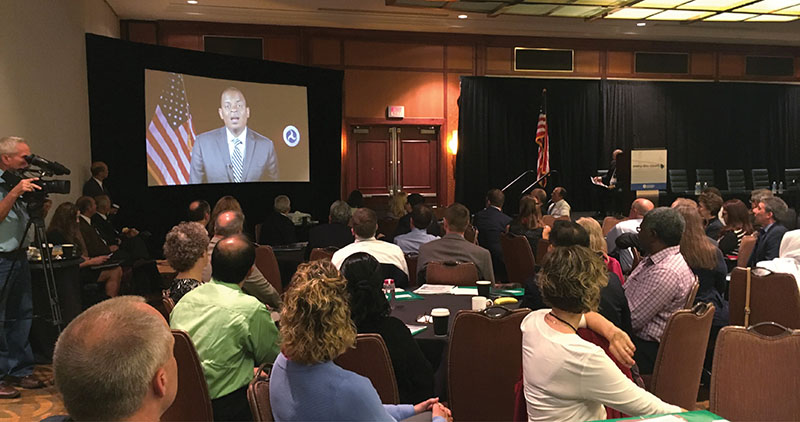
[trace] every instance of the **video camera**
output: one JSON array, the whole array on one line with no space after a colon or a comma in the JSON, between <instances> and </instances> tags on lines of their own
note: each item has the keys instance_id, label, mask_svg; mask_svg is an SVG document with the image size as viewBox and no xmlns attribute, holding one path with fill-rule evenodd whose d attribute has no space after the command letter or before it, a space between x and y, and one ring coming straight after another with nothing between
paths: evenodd
<instances>
[{"instance_id":1,"label":"video camera","mask_svg":"<svg viewBox=\"0 0 800 422\"><path fill-rule=\"evenodd\" d=\"M50 193L57 194L67 194L70 192L71 184L70 180L47 179L48 176L70 175L70 170L62 164L32 154L24 157L31 166L27 168L16 171L5 171L1 177L4 181L3 185L9 190L13 188L24 179L33 178L40 178L33 182L42 189L24 193L21 198L28 204L28 210L32 217L40 216L44 201Z\"/></svg>"}]
</instances>

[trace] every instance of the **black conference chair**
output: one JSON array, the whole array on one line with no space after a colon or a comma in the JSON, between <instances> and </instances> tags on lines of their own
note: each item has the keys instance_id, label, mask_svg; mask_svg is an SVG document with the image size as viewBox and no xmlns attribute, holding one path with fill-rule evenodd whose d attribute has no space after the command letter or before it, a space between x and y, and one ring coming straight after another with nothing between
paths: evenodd
<instances>
[{"instance_id":1,"label":"black conference chair","mask_svg":"<svg viewBox=\"0 0 800 422\"><path fill-rule=\"evenodd\" d=\"M678 195L682 195L692 193L693 189L690 192L687 172L685 169L669 169L668 171L670 187L671 193Z\"/></svg>"},{"instance_id":2,"label":"black conference chair","mask_svg":"<svg viewBox=\"0 0 800 422\"><path fill-rule=\"evenodd\" d=\"M728 187L728 191L732 193L742 193L746 192L746 186L744 170L740 169L727 169L726 172L727 183Z\"/></svg>"},{"instance_id":3,"label":"black conference chair","mask_svg":"<svg viewBox=\"0 0 800 422\"><path fill-rule=\"evenodd\" d=\"M760 189L770 189L770 182L768 170L764 168L760 168L756 169L751 170L753 185L753 190Z\"/></svg>"},{"instance_id":4,"label":"black conference chair","mask_svg":"<svg viewBox=\"0 0 800 422\"><path fill-rule=\"evenodd\" d=\"M785 189L800 190L800 168L787 168L784 173Z\"/></svg>"},{"instance_id":5,"label":"black conference chair","mask_svg":"<svg viewBox=\"0 0 800 422\"><path fill-rule=\"evenodd\" d=\"M715 175L713 169L696 169L696 181L700 183L703 188L705 184L709 187L715 186Z\"/></svg>"}]
</instances>

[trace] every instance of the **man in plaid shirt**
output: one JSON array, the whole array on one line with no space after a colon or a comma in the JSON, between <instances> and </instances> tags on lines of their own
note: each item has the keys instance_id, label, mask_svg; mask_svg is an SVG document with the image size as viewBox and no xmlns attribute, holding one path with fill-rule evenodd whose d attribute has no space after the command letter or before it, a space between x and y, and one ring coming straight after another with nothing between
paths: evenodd
<instances>
[{"instance_id":1,"label":"man in plaid shirt","mask_svg":"<svg viewBox=\"0 0 800 422\"><path fill-rule=\"evenodd\" d=\"M694 282L694 275L681 254L679 245L685 225L683 217L675 210L660 206L646 214L639 228L639 239L642 246L649 255L633 271L623 286L629 305L634 335L633 340L636 347L634 358L643 374L652 373L660 341L668 319L674 312L682 308Z\"/></svg>"}]
</instances>

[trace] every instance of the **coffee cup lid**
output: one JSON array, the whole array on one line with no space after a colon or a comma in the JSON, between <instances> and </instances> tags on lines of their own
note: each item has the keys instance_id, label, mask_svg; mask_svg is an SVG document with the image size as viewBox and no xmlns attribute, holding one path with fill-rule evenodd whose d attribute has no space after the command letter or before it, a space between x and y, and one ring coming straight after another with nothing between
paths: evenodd
<instances>
[{"instance_id":1,"label":"coffee cup lid","mask_svg":"<svg viewBox=\"0 0 800 422\"><path fill-rule=\"evenodd\" d=\"M450 312L448 308L433 308L431 312L431 316L437 317L448 316L450 315Z\"/></svg>"},{"instance_id":2,"label":"coffee cup lid","mask_svg":"<svg viewBox=\"0 0 800 422\"><path fill-rule=\"evenodd\" d=\"M482 285L487 284L491 284L491 281L485 280L479 280L481 281L476 281L476 284Z\"/></svg>"}]
</instances>

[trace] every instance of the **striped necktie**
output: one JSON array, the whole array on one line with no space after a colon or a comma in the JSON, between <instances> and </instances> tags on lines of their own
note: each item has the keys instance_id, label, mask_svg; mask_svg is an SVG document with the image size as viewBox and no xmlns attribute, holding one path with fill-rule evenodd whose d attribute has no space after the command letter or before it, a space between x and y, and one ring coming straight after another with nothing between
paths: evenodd
<instances>
[{"instance_id":1,"label":"striped necktie","mask_svg":"<svg viewBox=\"0 0 800 422\"><path fill-rule=\"evenodd\" d=\"M234 182L242 182L243 176L243 160L242 145L242 141L237 138L233 140L234 142L234 148L231 160L234 179Z\"/></svg>"}]
</instances>

